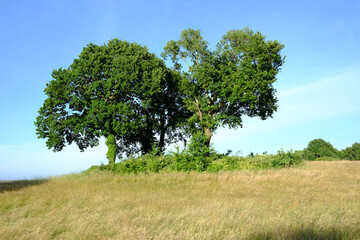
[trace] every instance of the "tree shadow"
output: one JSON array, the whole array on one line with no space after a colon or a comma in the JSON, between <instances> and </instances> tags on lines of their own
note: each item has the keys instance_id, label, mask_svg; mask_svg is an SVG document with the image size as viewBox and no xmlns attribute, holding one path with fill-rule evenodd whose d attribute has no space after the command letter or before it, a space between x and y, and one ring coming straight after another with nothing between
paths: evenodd
<instances>
[{"instance_id":1,"label":"tree shadow","mask_svg":"<svg viewBox=\"0 0 360 240\"><path fill-rule=\"evenodd\" d=\"M282 239L291 240L340 240L359 239L360 235L360 228L347 228L345 227L340 229L334 228L326 228L318 229L314 227L304 227L306 228L288 229L278 230L262 232L255 232L246 239L251 240L278 240Z\"/></svg>"},{"instance_id":2,"label":"tree shadow","mask_svg":"<svg viewBox=\"0 0 360 240\"><path fill-rule=\"evenodd\" d=\"M49 181L46 179L35 179L33 180L22 180L8 181L0 182L0 193L2 193L8 191L16 191L27 187L44 184L45 183Z\"/></svg>"}]
</instances>

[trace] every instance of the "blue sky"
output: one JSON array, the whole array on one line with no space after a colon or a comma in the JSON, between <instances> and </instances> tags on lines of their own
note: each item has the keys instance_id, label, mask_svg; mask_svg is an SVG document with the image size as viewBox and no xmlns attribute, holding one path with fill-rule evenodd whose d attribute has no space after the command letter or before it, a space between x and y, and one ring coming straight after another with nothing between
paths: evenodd
<instances>
[{"instance_id":1,"label":"blue sky","mask_svg":"<svg viewBox=\"0 0 360 240\"><path fill-rule=\"evenodd\" d=\"M62 67L68 67L88 43L102 44L113 38L117 38L146 45L150 50L159 56L167 41L178 39L180 32L187 27L198 29L211 46L215 45L228 30L248 27L265 35L271 40L277 40L285 45L283 52L286 57L286 61L275 85L279 102L279 109L272 119L264 120L244 118L244 127L236 130L218 129L212 141L215 148L222 153L231 148L234 152L240 151L245 155L251 151L261 153L265 151L272 153L279 149L303 149L311 139L322 138L332 143L336 148L341 149L360 141L360 2L347 0L271 1L232 1L228 0L216 1L187 1L105 0L101 1L33 0L1 0L0 5L0 147L0 180L43 177L81 171L94 164L106 163L104 144L80 154L76 146L68 146L62 152L54 153L46 148L44 140L37 139L33 122L45 98L43 91L46 83L50 81L52 70Z\"/></svg>"}]
</instances>

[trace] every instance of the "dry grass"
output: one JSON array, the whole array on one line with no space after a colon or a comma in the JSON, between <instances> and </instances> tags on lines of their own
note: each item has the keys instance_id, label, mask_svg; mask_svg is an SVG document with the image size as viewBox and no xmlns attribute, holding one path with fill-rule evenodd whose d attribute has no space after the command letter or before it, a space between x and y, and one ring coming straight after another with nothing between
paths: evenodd
<instances>
[{"instance_id":1,"label":"dry grass","mask_svg":"<svg viewBox=\"0 0 360 240\"><path fill-rule=\"evenodd\" d=\"M336 162L307 162L304 167L278 170L222 172L214 174L184 173L171 173L130 176L117 176L107 173L95 173L91 175L75 175L35 182L0 183L0 239L360 239L360 162L338 161Z\"/></svg>"}]
</instances>

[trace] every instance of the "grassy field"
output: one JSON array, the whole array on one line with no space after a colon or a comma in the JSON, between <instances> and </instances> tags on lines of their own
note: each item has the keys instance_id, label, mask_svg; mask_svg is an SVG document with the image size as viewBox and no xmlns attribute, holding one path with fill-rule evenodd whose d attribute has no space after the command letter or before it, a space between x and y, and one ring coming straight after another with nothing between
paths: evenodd
<instances>
[{"instance_id":1,"label":"grassy field","mask_svg":"<svg viewBox=\"0 0 360 240\"><path fill-rule=\"evenodd\" d=\"M275 170L221 172L217 173L163 173L159 174L119 176L104 172L74 175L44 180L5 182L0 183L0 239L360 239L360 162L340 161L330 162L307 162L303 167Z\"/></svg>"}]
</instances>

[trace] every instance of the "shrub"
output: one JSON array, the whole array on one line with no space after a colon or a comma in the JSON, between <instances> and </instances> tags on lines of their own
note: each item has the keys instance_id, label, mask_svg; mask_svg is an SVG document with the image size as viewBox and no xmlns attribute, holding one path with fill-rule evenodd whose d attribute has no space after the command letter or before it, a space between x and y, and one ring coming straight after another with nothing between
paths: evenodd
<instances>
[{"instance_id":1,"label":"shrub","mask_svg":"<svg viewBox=\"0 0 360 240\"><path fill-rule=\"evenodd\" d=\"M146 172L147 168L147 165L146 160L145 162L143 158L132 158L124 160L121 162L116 164L114 170L119 173L126 174L135 173Z\"/></svg>"},{"instance_id":2,"label":"shrub","mask_svg":"<svg viewBox=\"0 0 360 240\"><path fill-rule=\"evenodd\" d=\"M232 151L229 151L225 154L219 154L210 146L206 146L206 140L202 134L198 133L193 135L187 147L181 151L177 147L177 151L172 153L171 155L158 155L158 152L154 151L141 157L127 159L113 165L92 166L88 171L104 170L113 171L120 174L155 173L166 171L194 171L203 172L205 171L212 172L247 169L262 169L287 167L300 164L303 161L301 157L301 151L286 151L280 150L274 155L269 155L265 153L262 155L254 154L252 153L246 157L234 156L229 156Z\"/></svg>"},{"instance_id":3,"label":"shrub","mask_svg":"<svg viewBox=\"0 0 360 240\"><path fill-rule=\"evenodd\" d=\"M286 167L294 165L298 165L302 163L303 161L301 154L302 154L301 151L297 151L293 152L292 150L286 152L282 150L281 150L277 152L277 154L272 157L272 167Z\"/></svg>"},{"instance_id":4,"label":"shrub","mask_svg":"<svg viewBox=\"0 0 360 240\"><path fill-rule=\"evenodd\" d=\"M213 160L217 158L217 155L215 151L211 146L206 145L207 138L200 132L193 134L188 145L185 149L181 151L177 147L177 152L173 152L175 159L175 164L174 168L178 171L192 171L190 170L199 171L205 171Z\"/></svg>"},{"instance_id":5,"label":"shrub","mask_svg":"<svg viewBox=\"0 0 360 240\"><path fill-rule=\"evenodd\" d=\"M174 157L172 156L166 155L156 156L149 154L136 158L133 158L127 159L115 164L115 166L113 170L114 171L121 174L129 174L146 173L150 173L152 172L157 173L162 171L171 170L174 163Z\"/></svg>"},{"instance_id":6,"label":"shrub","mask_svg":"<svg viewBox=\"0 0 360 240\"><path fill-rule=\"evenodd\" d=\"M212 172L217 172L223 170L230 170L253 169L259 169L280 168L298 165L303 162L300 151L288 151L286 152L282 150L275 155L269 155L265 154L261 155L255 155L253 154L246 157L228 156L212 161L207 170L207 171Z\"/></svg>"},{"instance_id":7,"label":"shrub","mask_svg":"<svg viewBox=\"0 0 360 240\"><path fill-rule=\"evenodd\" d=\"M240 163L246 160L246 158L245 157L231 156L225 156L221 158L215 160L210 163L207 169L208 172L217 172L223 170L227 171L229 170L233 170L240 169Z\"/></svg>"},{"instance_id":8,"label":"shrub","mask_svg":"<svg viewBox=\"0 0 360 240\"><path fill-rule=\"evenodd\" d=\"M171 170L174 162L174 158L173 156L165 155L157 156L151 155L147 155L143 157L147 164L147 171L157 173L166 170Z\"/></svg>"}]
</instances>

